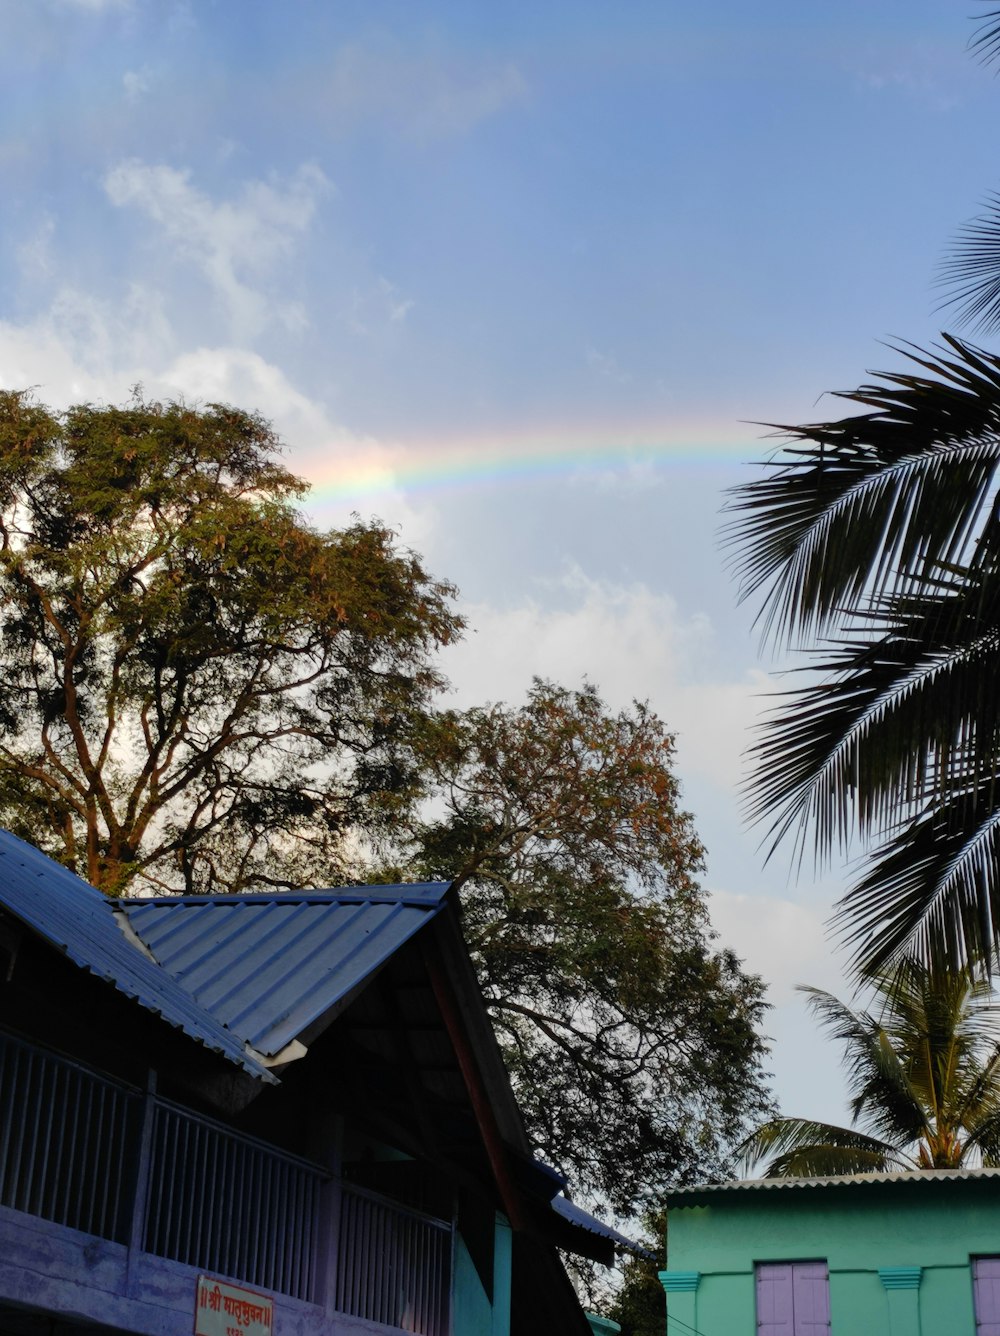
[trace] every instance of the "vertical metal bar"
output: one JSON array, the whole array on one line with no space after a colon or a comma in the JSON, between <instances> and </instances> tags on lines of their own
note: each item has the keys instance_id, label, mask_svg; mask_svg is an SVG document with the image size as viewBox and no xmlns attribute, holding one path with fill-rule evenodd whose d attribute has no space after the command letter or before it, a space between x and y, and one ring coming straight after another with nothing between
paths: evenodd
<instances>
[{"instance_id":1,"label":"vertical metal bar","mask_svg":"<svg viewBox=\"0 0 1000 1336\"><path fill-rule=\"evenodd\" d=\"M218 1255L218 1265L223 1274L232 1274L231 1254L233 1221L236 1214L235 1182L236 1178L236 1144L224 1139L220 1144L222 1165L220 1171L220 1206L222 1217L219 1233L220 1245Z\"/></svg>"},{"instance_id":2,"label":"vertical metal bar","mask_svg":"<svg viewBox=\"0 0 1000 1336\"><path fill-rule=\"evenodd\" d=\"M16 1109L17 1071L17 1050L8 1042L0 1036L0 1099L3 1107L10 1110L10 1115L0 1127L0 1204L8 1204L6 1196L8 1175L8 1153L12 1127L17 1118Z\"/></svg>"},{"instance_id":3,"label":"vertical metal bar","mask_svg":"<svg viewBox=\"0 0 1000 1336\"><path fill-rule=\"evenodd\" d=\"M79 1073L74 1073L71 1083L70 1105L72 1112L66 1135L67 1160L63 1178L64 1183L62 1208L59 1214L60 1223L72 1224L74 1195L79 1174L78 1164L83 1134L80 1124L83 1085Z\"/></svg>"},{"instance_id":4,"label":"vertical metal bar","mask_svg":"<svg viewBox=\"0 0 1000 1336\"><path fill-rule=\"evenodd\" d=\"M101 1082L100 1089L101 1128L103 1128L95 1170L99 1181L96 1185L97 1217L101 1226L94 1231L107 1239L108 1232L108 1198L111 1187L111 1164L115 1157L116 1091L110 1089Z\"/></svg>"},{"instance_id":5,"label":"vertical metal bar","mask_svg":"<svg viewBox=\"0 0 1000 1336\"><path fill-rule=\"evenodd\" d=\"M158 1111L162 1138L164 1171L160 1178L160 1191L159 1216L157 1224L157 1255L169 1256L169 1241L171 1235L176 1187L177 1145L177 1130L176 1121L171 1111L163 1106Z\"/></svg>"},{"instance_id":6,"label":"vertical metal bar","mask_svg":"<svg viewBox=\"0 0 1000 1336\"><path fill-rule=\"evenodd\" d=\"M100 1176L102 1167L100 1153L104 1135L104 1107L101 1087L90 1081L90 1105L88 1161L86 1192L86 1204L81 1200L81 1215L85 1223L80 1226L90 1233L94 1232L93 1225L97 1212L97 1181Z\"/></svg>"},{"instance_id":7,"label":"vertical metal bar","mask_svg":"<svg viewBox=\"0 0 1000 1336\"><path fill-rule=\"evenodd\" d=\"M11 1204L15 1209L23 1209L21 1193L25 1170L24 1144L30 1121L33 1127L35 1121L32 1108L33 1054L29 1051L25 1056L23 1084L24 1088L24 1107L17 1134L13 1154L13 1188Z\"/></svg>"},{"instance_id":8,"label":"vertical metal bar","mask_svg":"<svg viewBox=\"0 0 1000 1336\"><path fill-rule=\"evenodd\" d=\"M43 1060L35 1064L31 1102L31 1112L29 1144L23 1153L22 1172L22 1179L20 1191L21 1209L31 1213L35 1185L40 1174L43 1157L39 1143L40 1128L44 1118L46 1068Z\"/></svg>"},{"instance_id":9,"label":"vertical metal bar","mask_svg":"<svg viewBox=\"0 0 1000 1336\"><path fill-rule=\"evenodd\" d=\"M39 1211L43 1217L58 1222L57 1206L65 1139L65 1120L68 1106L69 1070L61 1063L53 1068L51 1096L53 1111L58 1110L58 1116L50 1133L47 1155L47 1168L45 1188Z\"/></svg>"},{"instance_id":10,"label":"vertical metal bar","mask_svg":"<svg viewBox=\"0 0 1000 1336\"><path fill-rule=\"evenodd\" d=\"M37 1150L33 1149L32 1157L33 1165L31 1190L27 1208L33 1215L44 1216L45 1195L51 1162L50 1147L53 1121L56 1109L56 1066L50 1062L44 1062L41 1067L39 1085L39 1106Z\"/></svg>"},{"instance_id":11,"label":"vertical metal bar","mask_svg":"<svg viewBox=\"0 0 1000 1336\"><path fill-rule=\"evenodd\" d=\"M175 1255L176 1259L189 1264L192 1233L197 1212L197 1169L200 1145L200 1124L190 1117L184 1117L185 1139L185 1153L183 1171L182 1208Z\"/></svg>"},{"instance_id":12,"label":"vertical metal bar","mask_svg":"<svg viewBox=\"0 0 1000 1336\"><path fill-rule=\"evenodd\" d=\"M217 1133L213 1133L209 1139L206 1150L205 1171L205 1205L204 1210L205 1232L204 1244L197 1265L212 1271L215 1260L217 1221L221 1195L221 1188L219 1170L219 1152L221 1139Z\"/></svg>"},{"instance_id":13,"label":"vertical metal bar","mask_svg":"<svg viewBox=\"0 0 1000 1336\"><path fill-rule=\"evenodd\" d=\"M237 1259L237 1268L233 1274L245 1276L248 1257L252 1246L251 1236L247 1221L251 1220L253 1192L253 1171L247 1148L241 1145L238 1149L239 1193L240 1213L234 1225ZM253 1216L255 1228L260 1222ZM241 1221L244 1226L243 1230L238 1227Z\"/></svg>"},{"instance_id":14,"label":"vertical metal bar","mask_svg":"<svg viewBox=\"0 0 1000 1336\"><path fill-rule=\"evenodd\" d=\"M145 1241L154 1141L156 1071L150 1070L147 1075L146 1095L141 1104L140 1115L141 1120L137 1149L137 1165L131 1205L128 1240L129 1248L134 1252L142 1251Z\"/></svg>"}]
</instances>

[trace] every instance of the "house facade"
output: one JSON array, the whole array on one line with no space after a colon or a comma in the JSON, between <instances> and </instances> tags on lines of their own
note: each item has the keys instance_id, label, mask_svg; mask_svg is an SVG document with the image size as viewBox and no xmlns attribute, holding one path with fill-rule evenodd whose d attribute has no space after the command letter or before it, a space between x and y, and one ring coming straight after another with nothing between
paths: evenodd
<instances>
[{"instance_id":1,"label":"house facade","mask_svg":"<svg viewBox=\"0 0 1000 1336\"><path fill-rule=\"evenodd\" d=\"M0 1333L7 1336L64 1336L81 1331L173 1336L369 1336L403 1331L431 1336L589 1336L590 1327L559 1259L558 1246L607 1262L614 1251L611 1233L564 1198L561 1178L533 1158L459 930L456 905L446 883L297 893L111 901L30 847L0 832Z\"/></svg>"},{"instance_id":2,"label":"house facade","mask_svg":"<svg viewBox=\"0 0 1000 1336\"><path fill-rule=\"evenodd\" d=\"M666 1292L667 1336L826 1336L1000 1336L1000 1169L852 1175L825 1179L762 1179L677 1190L667 1200L667 1269L660 1275Z\"/></svg>"}]
</instances>

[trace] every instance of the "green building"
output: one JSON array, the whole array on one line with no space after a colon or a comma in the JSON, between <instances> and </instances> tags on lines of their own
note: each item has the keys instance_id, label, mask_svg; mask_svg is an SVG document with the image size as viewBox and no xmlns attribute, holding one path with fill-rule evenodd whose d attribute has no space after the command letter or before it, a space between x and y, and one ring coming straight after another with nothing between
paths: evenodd
<instances>
[{"instance_id":1,"label":"green building","mask_svg":"<svg viewBox=\"0 0 1000 1336\"><path fill-rule=\"evenodd\" d=\"M759 1179L675 1190L667 1199L667 1269L660 1274L666 1292L668 1336L920 1336L1000 1336L1000 1169L969 1169L857 1175L817 1179Z\"/></svg>"}]
</instances>

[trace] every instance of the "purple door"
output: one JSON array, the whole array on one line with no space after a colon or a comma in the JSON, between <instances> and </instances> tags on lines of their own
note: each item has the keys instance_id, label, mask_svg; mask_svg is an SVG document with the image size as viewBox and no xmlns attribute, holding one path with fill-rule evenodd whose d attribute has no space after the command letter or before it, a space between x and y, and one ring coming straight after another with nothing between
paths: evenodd
<instances>
[{"instance_id":1,"label":"purple door","mask_svg":"<svg viewBox=\"0 0 1000 1336\"><path fill-rule=\"evenodd\" d=\"M827 1336L830 1329L828 1274L826 1262L757 1264L756 1272L757 1328L758 1336Z\"/></svg>"},{"instance_id":2,"label":"purple door","mask_svg":"<svg viewBox=\"0 0 1000 1336\"><path fill-rule=\"evenodd\" d=\"M973 1259L973 1289L977 1336L1000 1336L1000 1257L980 1257Z\"/></svg>"}]
</instances>

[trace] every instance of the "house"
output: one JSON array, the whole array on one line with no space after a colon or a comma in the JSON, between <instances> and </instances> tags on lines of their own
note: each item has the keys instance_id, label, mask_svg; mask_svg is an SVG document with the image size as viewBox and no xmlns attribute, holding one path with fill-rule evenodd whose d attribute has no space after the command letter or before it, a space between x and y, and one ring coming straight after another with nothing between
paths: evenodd
<instances>
[{"instance_id":1,"label":"house","mask_svg":"<svg viewBox=\"0 0 1000 1336\"><path fill-rule=\"evenodd\" d=\"M667 1269L660 1274L666 1292L668 1336L824 1336L1000 1336L1000 1168L856 1174L829 1178L769 1178L674 1190L667 1198Z\"/></svg>"},{"instance_id":2,"label":"house","mask_svg":"<svg viewBox=\"0 0 1000 1336\"><path fill-rule=\"evenodd\" d=\"M0 831L0 1330L7 1336L65 1336L79 1331L174 1336L371 1336L402 1331L434 1336L589 1336L590 1329L556 1248L609 1262L617 1236L566 1198L561 1177L533 1157L459 929L457 904L446 883L254 895L111 900L29 846Z\"/></svg>"}]
</instances>

